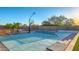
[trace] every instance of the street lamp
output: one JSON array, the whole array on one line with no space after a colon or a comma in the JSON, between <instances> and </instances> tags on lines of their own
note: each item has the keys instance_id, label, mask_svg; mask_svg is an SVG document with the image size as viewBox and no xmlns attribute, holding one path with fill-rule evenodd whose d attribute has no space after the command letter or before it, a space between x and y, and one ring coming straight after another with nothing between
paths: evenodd
<instances>
[{"instance_id":1,"label":"street lamp","mask_svg":"<svg viewBox=\"0 0 79 59\"><path fill-rule=\"evenodd\" d=\"M31 16L29 18L29 34L31 30L31 19L33 16L34 14L35 16L35 12L33 12Z\"/></svg>"}]
</instances>

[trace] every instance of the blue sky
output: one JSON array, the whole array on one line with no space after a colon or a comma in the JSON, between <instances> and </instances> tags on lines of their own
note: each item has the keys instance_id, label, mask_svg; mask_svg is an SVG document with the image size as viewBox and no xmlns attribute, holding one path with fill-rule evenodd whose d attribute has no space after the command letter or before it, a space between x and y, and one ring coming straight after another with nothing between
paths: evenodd
<instances>
[{"instance_id":1,"label":"blue sky","mask_svg":"<svg viewBox=\"0 0 79 59\"><path fill-rule=\"evenodd\" d=\"M72 17L71 14L74 8L70 8L58 7L0 7L0 24L4 24L8 23L19 22L23 24L28 24L28 20L31 14L34 12L37 13L30 19L34 20L34 23L37 24L41 24L42 21L46 20L52 16L56 16L63 15L67 17Z\"/></svg>"}]
</instances>

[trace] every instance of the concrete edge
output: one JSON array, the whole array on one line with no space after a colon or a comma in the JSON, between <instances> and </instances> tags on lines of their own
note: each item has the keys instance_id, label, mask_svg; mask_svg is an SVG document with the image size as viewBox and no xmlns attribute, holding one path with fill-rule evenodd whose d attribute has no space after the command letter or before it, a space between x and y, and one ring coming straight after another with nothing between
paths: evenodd
<instances>
[{"instance_id":1,"label":"concrete edge","mask_svg":"<svg viewBox=\"0 0 79 59\"><path fill-rule=\"evenodd\" d=\"M72 51L77 40L79 36L79 31L71 41L68 46L65 50L66 51Z\"/></svg>"}]
</instances>

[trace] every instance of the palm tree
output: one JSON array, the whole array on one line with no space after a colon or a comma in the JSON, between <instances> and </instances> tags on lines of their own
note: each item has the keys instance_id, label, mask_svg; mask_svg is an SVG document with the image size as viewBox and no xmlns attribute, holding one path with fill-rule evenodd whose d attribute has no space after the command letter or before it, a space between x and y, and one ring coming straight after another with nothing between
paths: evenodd
<instances>
[{"instance_id":1,"label":"palm tree","mask_svg":"<svg viewBox=\"0 0 79 59\"><path fill-rule=\"evenodd\" d=\"M18 29L22 28L21 27L21 23L13 23L13 27L11 28L15 29L13 30L18 32Z\"/></svg>"},{"instance_id":2,"label":"palm tree","mask_svg":"<svg viewBox=\"0 0 79 59\"><path fill-rule=\"evenodd\" d=\"M14 23L13 26L13 28L19 29L21 27L21 23Z\"/></svg>"}]
</instances>

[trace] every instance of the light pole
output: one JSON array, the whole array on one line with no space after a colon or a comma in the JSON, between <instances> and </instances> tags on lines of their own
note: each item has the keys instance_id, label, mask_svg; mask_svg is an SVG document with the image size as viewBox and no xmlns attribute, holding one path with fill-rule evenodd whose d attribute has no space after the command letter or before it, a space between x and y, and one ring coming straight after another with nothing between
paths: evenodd
<instances>
[{"instance_id":1,"label":"light pole","mask_svg":"<svg viewBox=\"0 0 79 59\"><path fill-rule=\"evenodd\" d=\"M35 16L35 12L33 12L31 16L29 18L29 34L31 30L31 19L33 16L34 14Z\"/></svg>"}]
</instances>

